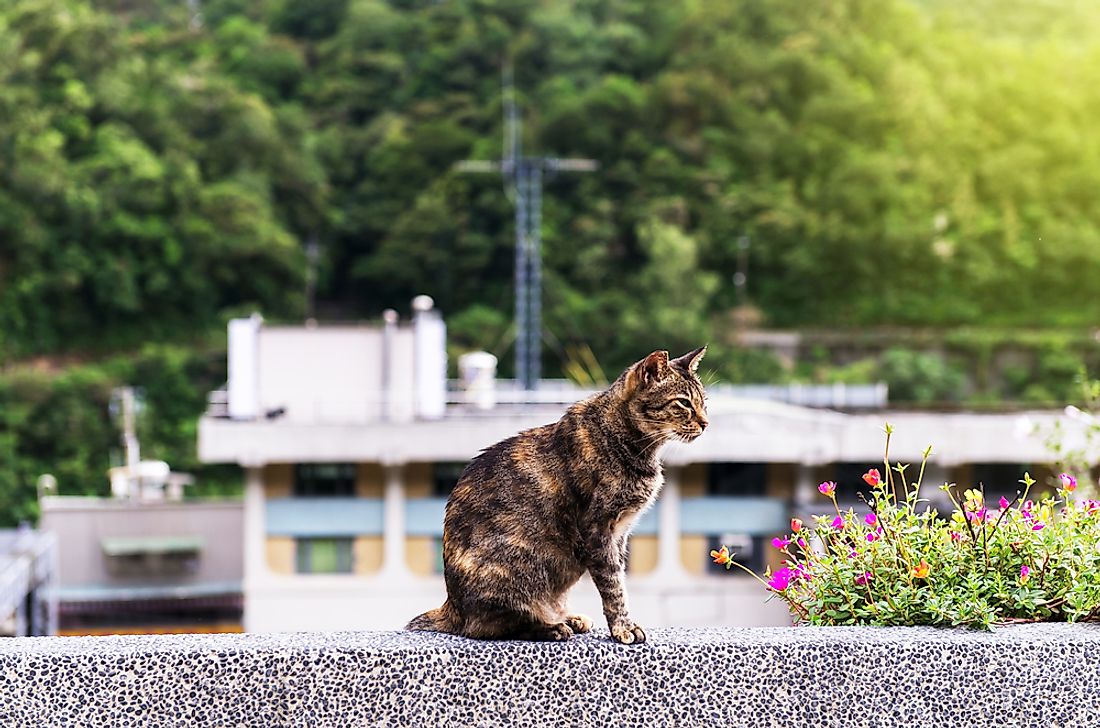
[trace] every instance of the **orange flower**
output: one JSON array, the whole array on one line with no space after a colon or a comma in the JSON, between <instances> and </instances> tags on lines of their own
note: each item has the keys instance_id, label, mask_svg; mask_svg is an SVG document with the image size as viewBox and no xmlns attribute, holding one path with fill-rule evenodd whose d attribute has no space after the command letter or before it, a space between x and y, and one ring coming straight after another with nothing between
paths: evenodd
<instances>
[{"instance_id":1,"label":"orange flower","mask_svg":"<svg viewBox=\"0 0 1100 728\"><path fill-rule=\"evenodd\" d=\"M790 522L791 528L792 533L798 534L802 529L803 525L803 520L796 518L792 518Z\"/></svg>"},{"instance_id":2,"label":"orange flower","mask_svg":"<svg viewBox=\"0 0 1100 728\"><path fill-rule=\"evenodd\" d=\"M731 562L731 556L728 547L722 546L719 551L711 550L710 555L715 563L721 565L727 564Z\"/></svg>"},{"instance_id":3,"label":"orange flower","mask_svg":"<svg viewBox=\"0 0 1100 728\"><path fill-rule=\"evenodd\" d=\"M930 572L930 567L925 560L922 560L918 566L914 567L912 573L915 578L922 579L926 578Z\"/></svg>"},{"instance_id":4,"label":"orange flower","mask_svg":"<svg viewBox=\"0 0 1100 728\"><path fill-rule=\"evenodd\" d=\"M882 482L880 473L878 469L871 469L862 476L865 481L866 482L873 487L878 487Z\"/></svg>"}]
</instances>

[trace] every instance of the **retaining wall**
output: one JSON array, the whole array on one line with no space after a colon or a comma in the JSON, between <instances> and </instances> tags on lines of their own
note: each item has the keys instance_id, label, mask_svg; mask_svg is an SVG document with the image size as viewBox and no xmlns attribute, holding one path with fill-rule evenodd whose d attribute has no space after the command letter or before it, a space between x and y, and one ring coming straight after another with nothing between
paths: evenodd
<instances>
[{"instance_id":1,"label":"retaining wall","mask_svg":"<svg viewBox=\"0 0 1100 728\"><path fill-rule=\"evenodd\" d=\"M83 638L22 638L0 641L0 726L515 726L891 726L1087 726L1100 724L1100 626L1023 625L985 633L916 628L651 629L647 644L620 646L599 632L560 643L477 642L449 636L395 632L265 635L198 635Z\"/></svg>"}]
</instances>

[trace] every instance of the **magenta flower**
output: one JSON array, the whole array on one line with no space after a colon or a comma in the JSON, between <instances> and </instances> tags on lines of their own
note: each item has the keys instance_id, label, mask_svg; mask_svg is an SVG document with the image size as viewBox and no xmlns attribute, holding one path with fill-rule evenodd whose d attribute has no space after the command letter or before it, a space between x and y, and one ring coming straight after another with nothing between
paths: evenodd
<instances>
[{"instance_id":1,"label":"magenta flower","mask_svg":"<svg viewBox=\"0 0 1100 728\"><path fill-rule=\"evenodd\" d=\"M979 524L985 520L988 512L984 505L983 507L974 512L967 511L966 516L972 523Z\"/></svg>"},{"instance_id":2,"label":"magenta flower","mask_svg":"<svg viewBox=\"0 0 1100 728\"><path fill-rule=\"evenodd\" d=\"M1063 472L1059 476L1063 489L1069 492L1075 491L1077 487L1077 481L1075 477L1067 473Z\"/></svg>"},{"instance_id":3,"label":"magenta flower","mask_svg":"<svg viewBox=\"0 0 1100 728\"><path fill-rule=\"evenodd\" d=\"M949 534L951 540L955 542L961 542L962 538L961 533L954 531L950 531Z\"/></svg>"},{"instance_id":4,"label":"magenta flower","mask_svg":"<svg viewBox=\"0 0 1100 728\"><path fill-rule=\"evenodd\" d=\"M795 579L799 579L807 581L811 580L813 576L809 569L801 564L797 564L792 571L792 577Z\"/></svg>"},{"instance_id":5,"label":"magenta flower","mask_svg":"<svg viewBox=\"0 0 1100 728\"><path fill-rule=\"evenodd\" d=\"M1046 523L1039 521L1032 526L1032 531L1039 531L1045 528Z\"/></svg>"},{"instance_id":6,"label":"magenta flower","mask_svg":"<svg viewBox=\"0 0 1100 728\"><path fill-rule=\"evenodd\" d=\"M791 542L790 540L782 537L777 537L772 539L772 544L776 549L783 550L787 548Z\"/></svg>"},{"instance_id":7,"label":"magenta flower","mask_svg":"<svg viewBox=\"0 0 1100 728\"><path fill-rule=\"evenodd\" d=\"M1020 584L1026 584L1029 579L1030 572L1030 568L1026 565L1022 565L1020 571Z\"/></svg>"},{"instance_id":8,"label":"magenta flower","mask_svg":"<svg viewBox=\"0 0 1100 728\"><path fill-rule=\"evenodd\" d=\"M871 580L872 576L871 572L867 571L860 575L855 578L855 584L862 586L867 584Z\"/></svg>"},{"instance_id":9,"label":"magenta flower","mask_svg":"<svg viewBox=\"0 0 1100 728\"><path fill-rule=\"evenodd\" d=\"M836 484L834 481L826 481L819 484L818 489L820 493L826 496L831 497L835 494Z\"/></svg>"},{"instance_id":10,"label":"magenta flower","mask_svg":"<svg viewBox=\"0 0 1100 728\"><path fill-rule=\"evenodd\" d=\"M800 537L796 542L799 547L804 550L808 549L808 544L804 539Z\"/></svg>"},{"instance_id":11,"label":"magenta flower","mask_svg":"<svg viewBox=\"0 0 1100 728\"><path fill-rule=\"evenodd\" d=\"M834 518L830 524L832 528L839 530L843 530L846 524L844 518L839 515Z\"/></svg>"},{"instance_id":12,"label":"magenta flower","mask_svg":"<svg viewBox=\"0 0 1100 728\"><path fill-rule=\"evenodd\" d=\"M849 559L853 559L857 558L858 554L856 550L852 549L849 554L848 557Z\"/></svg>"},{"instance_id":13,"label":"magenta flower","mask_svg":"<svg viewBox=\"0 0 1100 728\"><path fill-rule=\"evenodd\" d=\"M871 531L866 534L866 540L869 542L873 542L879 539L879 531Z\"/></svg>"},{"instance_id":14,"label":"magenta flower","mask_svg":"<svg viewBox=\"0 0 1100 728\"><path fill-rule=\"evenodd\" d=\"M794 574L789 568L784 567L776 571L768 580L768 586L774 590L782 592L787 589Z\"/></svg>"},{"instance_id":15,"label":"magenta flower","mask_svg":"<svg viewBox=\"0 0 1100 728\"><path fill-rule=\"evenodd\" d=\"M999 508L1004 509L1009 508L1010 502L1006 497L1002 496L999 500Z\"/></svg>"}]
</instances>

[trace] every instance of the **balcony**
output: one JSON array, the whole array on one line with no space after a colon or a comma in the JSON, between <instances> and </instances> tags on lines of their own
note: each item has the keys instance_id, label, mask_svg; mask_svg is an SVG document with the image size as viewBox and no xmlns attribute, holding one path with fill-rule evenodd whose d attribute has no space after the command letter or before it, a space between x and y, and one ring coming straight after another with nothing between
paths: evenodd
<instances>
[{"instance_id":1,"label":"balcony","mask_svg":"<svg viewBox=\"0 0 1100 728\"><path fill-rule=\"evenodd\" d=\"M313 538L359 536L382 536L384 531L384 501L380 499L358 498L276 498L265 501L267 536ZM680 535L713 536L728 533L739 533L749 535L768 535L787 530L789 516L786 503L782 499L757 497L696 497L680 499ZM406 536L442 537L446 498L407 499L404 505ZM658 535L659 503L640 518L633 532L639 535Z\"/></svg>"}]
</instances>

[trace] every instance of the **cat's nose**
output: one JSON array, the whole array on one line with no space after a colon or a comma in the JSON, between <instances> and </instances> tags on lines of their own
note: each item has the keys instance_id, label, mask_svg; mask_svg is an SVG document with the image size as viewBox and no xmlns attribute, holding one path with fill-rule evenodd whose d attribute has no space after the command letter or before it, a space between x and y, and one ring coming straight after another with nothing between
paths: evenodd
<instances>
[{"instance_id":1,"label":"cat's nose","mask_svg":"<svg viewBox=\"0 0 1100 728\"><path fill-rule=\"evenodd\" d=\"M698 423L701 429L701 430L705 430L709 424L708 420L704 418L698 418Z\"/></svg>"}]
</instances>

